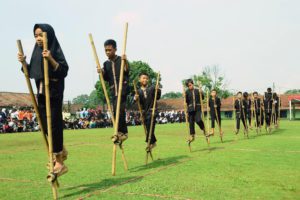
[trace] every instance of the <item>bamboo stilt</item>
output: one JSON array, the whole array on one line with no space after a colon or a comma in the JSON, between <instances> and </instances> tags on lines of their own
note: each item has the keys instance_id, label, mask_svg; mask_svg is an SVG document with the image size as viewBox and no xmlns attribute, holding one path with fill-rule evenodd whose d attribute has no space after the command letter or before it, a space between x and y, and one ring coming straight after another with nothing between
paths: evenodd
<instances>
[{"instance_id":1,"label":"bamboo stilt","mask_svg":"<svg viewBox=\"0 0 300 200\"><path fill-rule=\"evenodd\" d=\"M204 120L204 109L202 95L201 83L199 80L198 84L199 90L200 103L201 109L201 116L202 114L201 120L204 122L202 123L205 124ZM204 135L208 145L209 145L210 141L209 140L208 134L209 134L206 130L206 129L205 125L204 126Z\"/></svg>"},{"instance_id":2,"label":"bamboo stilt","mask_svg":"<svg viewBox=\"0 0 300 200\"><path fill-rule=\"evenodd\" d=\"M279 102L277 103L279 103L278 108L279 106L279 110L277 120L277 125L278 129L280 125L280 121L281 109L281 98L279 93L279 99L278 97Z\"/></svg>"},{"instance_id":3,"label":"bamboo stilt","mask_svg":"<svg viewBox=\"0 0 300 200\"><path fill-rule=\"evenodd\" d=\"M210 130L209 119L209 115L210 111L209 106L209 92L208 91L206 92L207 100L206 98L207 102L206 105L207 103L206 107L207 105L207 130L210 135Z\"/></svg>"},{"instance_id":4,"label":"bamboo stilt","mask_svg":"<svg viewBox=\"0 0 300 200\"><path fill-rule=\"evenodd\" d=\"M159 85L160 74L158 71L157 77L155 89L155 92L153 105L151 119L150 129L148 139L147 145L146 160L146 165L148 162L148 156L150 153L151 152L150 145L153 129L155 113L156 110L157 98L158 89Z\"/></svg>"},{"instance_id":5,"label":"bamboo stilt","mask_svg":"<svg viewBox=\"0 0 300 200\"><path fill-rule=\"evenodd\" d=\"M30 81L29 75L26 62L22 62L22 67L27 85L31 99L35 112L42 135L43 140L45 144L47 155L48 157L49 155L49 151L48 153L49 148L47 135L43 126L40 115L37 102L33 91L32 85ZM24 53L22 45L21 40L17 40L17 44L19 53L24 56ZM56 187L60 186L59 185L58 180L56 180L55 183Z\"/></svg>"},{"instance_id":6,"label":"bamboo stilt","mask_svg":"<svg viewBox=\"0 0 300 200\"><path fill-rule=\"evenodd\" d=\"M94 58L96 62L97 68L99 72L99 78L101 85L103 89L103 93L104 93L108 108L109 111L111 115L113 124L115 124L115 121L111 106L110 99L108 95L108 94L105 83L103 75L101 68L101 65L99 59L94 42L91 32L89 35L90 42L92 47Z\"/></svg>"},{"instance_id":7,"label":"bamboo stilt","mask_svg":"<svg viewBox=\"0 0 300 200\"><path fill-rule=\"evenodd\" d=\"M189 124L188 119L189 121L188 116L187 108L186 97L186 93L184 85L183 86L183 91L182 95L183 93L184 103L184 107L186 126L188 134L188 141L190 136ZM190 152L192 152L191 146L189 142L189 146L188 144Z\"/></svg>"},{"instance_id":8,"label":"bamboo stilt","mask_svg":"<svg viewBox=\"0 0 300 200\"><path fill-rule=\"evenodd\" d=\"M109 98L105 83L101 66L99 59L94 42L91 32L89 35L90 42L92 47L93 53L96 63L99 74L99 78L101 85L103 89L103 93L104 93L108 108L108 110L111 116L113 127L115 126L115 121L113 112L111 107L110 98ZM122 150L122 159L124 163L124 168L126 172L128 170L127 161L125 155L124 150L122 145L120 145L120 149Z\"/></svg>"},{"instance_id":9,"label":"bamboo stilt","mask_svg":"<svg viewBox=\"0 0 300 200\"><path fill-rule=\"evenodd\" d=\"M236 127L237 125L236 118L235 105L235 98L233 95L233 105L232 103L233 107L233 112L234 126L234 130L236 134L237 131Z\"/></svg>"},{"instance_id":10,"label":"bamboo stilt","mask_svg":"<svg viewBox=\"0 0 300 200\"><path fill-rule=\"evenodd\" d=\"M47 153L48 153L48 145L47 134L46 136L45 130L41 121L41 120L37 103L33 90L32 85L30 81L29 75L27 67L27 65L24 61L24 63L22 63L22 67L24 74L27 85L30 95L33 106L36 114L43 138L43 140L45 144ZM20 54L24 55L23 49L22 45L21 40L17 40L17 44L18 48Z\"/></svg>"},{"instance_id":11,"label":"bamboo stilt","mask_svg":"<svg viewBox=\"0 0 300 200\"><path fill-rule=\"evenodd\" d=\"M255 119L254 124L254 125L256 129L257 135L258 133L258 124L257 123L258 119L256 113L256 106L254 106L258 103L255 104L255 101L253 93L252 94L252 100L253 104L252 102L253 105L251 107L253 111L254 115L254 121Z\"/></svg>"},{"instance_id":12,"label":"bamboo stilt","mask_svg":"<svg viewBox=\"0 0 300 200\"><path fill-rule=\"evenodd\" d=\"M215 99L213 99L214 107L214 109L216 117L219 130L221 142L223 142L223 134L222 136L223 132L222 134L221 124L220 123L218 114L216 106Z\"/></svg>"},{"instance_id":13,"label":"bamboo stilt","mask_svg":"<svg viewBox=\"0 0 300 200\"><path fill-rule=\"evenodd\" d=\"M52 128L52 121L50 97L49 80L49 71L48 60L45 58L43 58L44 70L45 91L46 105L47 128L48 137L49 151L49 158L50 174L54 174L54 167L53 162L54 158L53 153L53 147ZM43 50L48 50L48 46L47 33L45 32L43 32ZM54 199L58 199L57 187L56 186L55 182L53 182L51 183L52 187L53 197Z\"/></svg>"},{"instance_id":14,"label":"bamboo stilt","mask_svg":"<svg viewBox=\"0 0 300 200\"><path fill-rule=\"evenodd\" d=\"M242 99L241 104L242 112L244 120L244 124L243 122L244 128L244 132L246 132L247 136L248 139L248 130L247 119L245 113L245 108L244 110L245 106L244 108L243 100Z\"/></svg>"},{"instance_id":15,"label":"bamboo stilt","mask_svg":"<svg viewBox=\"0 0 300 200\"><path fill-rule=\"evenodd\" d=\"M125 61L126 60L122 59L121 64L119 85L118 92L117 102L116 113L114 129L114 136L117 136L118 134L118 129L120 112L120 108L122 92L123 83L124 73L124 69ZM116 150L117 146L115 143L113 146L112 165L112 175L115 176L116 172ZM126 51L127 40L128 24L127 22L125 25L124 39L123 42L123 46L122 55L125 55Z\"/></svg>"},{"instance_id":16,"label":"bamboo stilt","mask_svg":"<svg viewBox=\"0 0 300 200\"><path fill-rule=\"evenodd\" d=\"M146 126L144 120L142 109L139 99L138 98L137 103L140 115L140 117L144 131L145 136L147 136L147 131ZM138 91L136 86L136 82L134 80L133 82L134 90L136 95L138 95Z\"/></svg>"}]
</instances>

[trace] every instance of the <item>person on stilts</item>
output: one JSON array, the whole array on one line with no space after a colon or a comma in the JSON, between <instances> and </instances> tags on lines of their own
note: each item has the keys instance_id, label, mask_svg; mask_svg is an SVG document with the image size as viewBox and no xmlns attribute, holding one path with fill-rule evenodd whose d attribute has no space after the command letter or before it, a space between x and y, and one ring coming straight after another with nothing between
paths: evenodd
<instances>
[{"instance_id":1,"label":"person on stilts","mask_svg":"<svg viewBox=\"0 0 300 200\"><path fill-rule=\"evenodd\" d=\"M208 144L209 142L209 135L206 133L204 123L202 117L200 98L200 91L194 87L194 83L192 79L188 79L187 81L186 79L186 87L188 87L189 88L185 91L186 95L186 101L188 108L188 114L190 133L190 137L187 141L189 145L195 140L195 122L200 128L202 130ZM201 92L202 100L204 99L204 94L205 93Z\"/></svg>"},{"instance_id":2,"label":"person on stilts","mask_svg":"<svg viewBox=\"0 0 300 200\"><path fill-rule=\"evenodd\" d=\"M140 104L142 109L142 113L147 132L145 142L148 143L149 135L149 133L151 136L149 149L146 149L146 151L152 151L152 150L157 144L157 140L155 134L155 127L156 121L157 120L153 120L152 129L152 133L150 134L151 120L155 95L155 90L156 90L155 86L149 86L148 84L149 80L149 76L147 72L143 72L139 74L139 78L140 88L139 87L138 92L139 93L134 96L134 102L139 101ZM161 96L161 89L158 88L156 101L157 100L159 100ZM158 116L157 109L156 107L155 109L155 114L154 119Z\"/></svg>"},{"instance_id":3,"label":"person on stilts","mask_svg":"<svg viewBox=\"0 0 300 200\"><path fill-rule=\"evenodd\" d=\"M128 131L126 121L126 105L127 97L129 93L128 80L129 82L129 64L125 55L120 56L116 55L117 48L117 44L115 40L109 39L104 44L105 52L108 58L108 60L104 62L103 66L104 66L102 70L104 79L108 83L110 88L113 105L113 109L114 119L116 118L116 111L118 95L121 95L120 114L119 118L118 131L117 135L112 136L112 142L121 146L124 141L128 138ZM122 59L125 60L122 94L118 94L118 88L120 79L121 63Z\"/></svg>"}]
</instances>

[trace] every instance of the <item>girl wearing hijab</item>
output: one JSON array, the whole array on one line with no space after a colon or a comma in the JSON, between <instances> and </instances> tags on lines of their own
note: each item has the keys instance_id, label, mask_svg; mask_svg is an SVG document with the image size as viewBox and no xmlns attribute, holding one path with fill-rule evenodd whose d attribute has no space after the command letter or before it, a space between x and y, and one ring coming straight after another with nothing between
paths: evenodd
<instances>
[{"instance_id":1,"label":"girl wearing hijab","mask_svg":"<svg viewBox=\"0 0 300 200\"><path fill-rule=\"evenodd\" d=\"M59 43L55 35L54 29L49 24L35 24L33 31L36 42L29 65L27 64L25 55L18 54L18 60L22 63L26 63L29 73L30 78L35 80L37 91L38 108L40 113L41 120L46 134L47 134L46 104L45 95L44 73L43 58L47 59L49 63L49 79L50 99L52 119L52 133L54 161L54 172L59 176L67 172L68 168L64 164L64 162L67 158L67 152L63 146L63 131L62 108L63 103L64 81L69 68ZM43 32L47 32L49 50L43 50Z\"/></svg>"}]
</instances>

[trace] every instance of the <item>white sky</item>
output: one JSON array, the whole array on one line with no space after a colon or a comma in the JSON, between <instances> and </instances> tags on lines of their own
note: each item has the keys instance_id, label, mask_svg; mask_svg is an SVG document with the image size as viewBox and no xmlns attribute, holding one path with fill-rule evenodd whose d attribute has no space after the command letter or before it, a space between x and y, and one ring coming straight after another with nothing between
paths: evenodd
<instances>
[{"instance_id":1,"label":"white sky","mask_svg":"<svg viewBox=\"0 0 300 200\"><path fill-rule=\"evenodd\" d=\"M70 67L69 74L66 80L65 100L70 100L80 94L89 94L93 89L98 78L88 37L88 33L92 33L96 44L101 63L106 59L103 49L103 42L109 38L116 38L121 51L124 25L125 20L129 22L127 56L129 60L143 60L156 70L161 72L163 88L163 92L174 91L181 91L181 80L201 72L204 66L218 64L230 82L229 89L253 91L257 90L261 92L275 82L277 92L283 92L288 89L300 88L300 1L294 0L187 0L137 0L85 1L65 0L39 1L29 0L23 1L11 0L0 2L0 21L1 27L0 36L0 52L1 58L0 65L1 79L0 91L27 92L25 81L16 58L17 51L16 39L21 39L26 53L30 58L34 43L32 28L35 23L48 23L53 26Z\"/></svg>"}]
</instances>

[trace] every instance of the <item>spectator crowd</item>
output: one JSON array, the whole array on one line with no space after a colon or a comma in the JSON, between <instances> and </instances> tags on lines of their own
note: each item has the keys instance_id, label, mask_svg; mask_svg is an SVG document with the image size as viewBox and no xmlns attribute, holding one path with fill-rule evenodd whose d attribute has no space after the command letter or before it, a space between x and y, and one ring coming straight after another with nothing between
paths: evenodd
<instances>
[{"instance_id":1,"label":"spectator crowd","mask_svg":"<svg viewBox=\"0 0 300 200\"><path fill-rule=\"evenodd\" d=\"M28 132L38 131L39 127L36 116L35 111L31 108L2 108L0 112L0 133ZM63 111L64 129L82 129L99 128L103 128L112 127L111 115L108 111L104 112L99 109L89 109L83 108L72 114L69 112ZM157 113L155 118L158 124L177 123L185 122L185 116L184 111L176 111L161 111ZM132 126L141 125L140 113L137 111L131 111L126 111L126 121L128 126Z\"/></svg>"}]
</instances>

